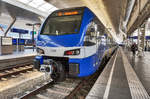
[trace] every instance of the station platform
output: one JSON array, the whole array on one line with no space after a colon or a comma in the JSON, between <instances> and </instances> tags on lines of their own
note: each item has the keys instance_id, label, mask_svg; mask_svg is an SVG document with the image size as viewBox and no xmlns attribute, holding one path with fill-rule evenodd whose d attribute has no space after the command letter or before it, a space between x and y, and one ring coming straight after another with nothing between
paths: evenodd
<instances>
[{"instance_id":1,"label":"station platform","mask_svg":"<svg viewBox=\"0 0 150 99\"><path fill-rule=\"evenodd\" d=\"M36 49L35 48L33 52L33 49L25 49L24 51L18 52L17 51L12 54L6 55L0 55L0 60L4 60L8 59L19 58L26 57L33 56L37 55Z\"/></svg>"},{"instance_id":2,"label":"station platform","mask_svg":"<svg viewBox=\"0 0 150 99\"><path fill-rule=\"evenodd\" d=\"M138 77L138 76L135 72L132 66L128 60L126 55L122 48L118 48L118 49L111 58L101 74L98 78L94 85L87 96L86 99L150 99L150 97L148 94L148 93L142 83ZM150 83L149 84L150 86Z\"/></svg>"},{"instance_id":3,"label":"station platform","mask_svg":"<svg viewBox=\"0 0 150 99\"><path fill-rule=\"evenodd\" d=\"M13 54L7 55L0 55L0 70L2 70L13 67L20 65L19 66L22 64L22 65L26 64L33 63L33 60L34 58L37 54L36 50L33 51L33 49L25 49L24 51L20 52L14 52Z\"/></svg>"},{"instance_id":4,"label":"station platform","mask_svg":"<svg viewBox=\"0 0 150 99\"><path fill-rule=\"evenodd\" d=\"M124 51L127 56L129 61L136 73L142 83L149 95L150 95L150 52L148 51L144 52L143 56L141 57L140 57L137 55L135 55L135 58L132 54L130 50L129 52L127 49L125 50Z\"/></svg>"}]
</instances>

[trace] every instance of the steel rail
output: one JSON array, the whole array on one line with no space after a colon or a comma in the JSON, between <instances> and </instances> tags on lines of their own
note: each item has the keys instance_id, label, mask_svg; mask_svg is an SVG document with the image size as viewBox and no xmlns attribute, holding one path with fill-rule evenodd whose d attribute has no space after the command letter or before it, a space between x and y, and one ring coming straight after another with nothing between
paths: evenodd
<instances>
[{"instance_id":1,"label":"steel rail","mask_svg":"<svg viewBox=\"0 0 150 99\"><path fill-rule=\"evenodd\" d=\"M5 72L5 71L1 73L0 74L0 80L2 78L6 78L11 76L12 75L16 75L20 73L24 73L24 72L33 70L33 66L29 67L24 66L25 68L19 70L19 67L18 70L13 70L13 67L11 71ZM16 68L15 67L15 69L16 69ZM9 70L10 70L10 69L9 68Z\"/></svg>"},{"instance_id":2,"label":"steel rail","mask_svg":"<svg viewBox=\"0 0 150 99\"><path fill-rule=\"evenodd\" d=\"M15 65L9 65L11 66L3 69L0 69L0 72L7 70L10 70L14 68L24 67L25 66L32 65L34 63L32 62L27 62L29 63L24 63L18 64L14 66Z\"/></svg>"},{"instance_id":3,"label":"steel rail","mask_svg":"<svg viewBox=\"0 0 150 99\"><path fill-rule=\"evenodd\" d=\"M30 92L20 97L19 99L29 99L27 98L33 96L37 94L41 91L55 84L55 82L54 81L50 81L46 83L38 88L37 88Z\"/></svg>"}]
</instances>

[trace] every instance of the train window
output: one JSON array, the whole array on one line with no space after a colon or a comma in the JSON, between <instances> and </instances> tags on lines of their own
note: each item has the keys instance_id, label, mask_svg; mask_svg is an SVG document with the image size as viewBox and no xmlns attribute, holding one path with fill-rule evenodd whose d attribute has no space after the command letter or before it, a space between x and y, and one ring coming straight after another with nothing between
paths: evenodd
<instances>
[{"instance_id":1,"label":"train window","mask_svg":"<svg viewBox=\"0 0 150 99\"><path fill-rule=\"evenodd\" d=\"M47 22L42 31L41 34L50 35L60 35L71 34L78 33L80 29L81 19L82 19L82 15L74 15L72 16L66 16L54 17L50 17Z\"/></svg>"},{"instance_id":2,"label":"train window","mask_svg":"<svg viewBox=\"0 0 150 99\"><path fill-rule=\"evenodd\" d=\"M93 22L91 22L88 26L87 30L84 41L84 46L92 46L96 44L97 33L96 35L97 31L97 25Z\"/></svg>"}]
</instances>

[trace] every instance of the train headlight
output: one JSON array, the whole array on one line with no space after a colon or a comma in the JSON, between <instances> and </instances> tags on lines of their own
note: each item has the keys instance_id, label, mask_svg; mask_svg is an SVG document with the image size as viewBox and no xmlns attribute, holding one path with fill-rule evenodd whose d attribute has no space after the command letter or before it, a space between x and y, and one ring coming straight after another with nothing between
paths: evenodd
<instances>
[{"instance_id":1,"label":"train headlight","mask_svg":"<svg viewBox=\"0 0 150 99\"><path fill-rule=\"evenodd\" d=\"M36 49L38 54L44 54L44 50L39 48Z\"/></svg>"},{"instance_id":2,"label":"train headlight","mask_svg":"<svg viewBox=\"0 0 150 99\"><path fill-rule=\"evenodd\" d=\"M75 50L71 50L65 51L64 55L79 55L80 53L80 49L73 49Z\"/></svg>"}]
</instances>

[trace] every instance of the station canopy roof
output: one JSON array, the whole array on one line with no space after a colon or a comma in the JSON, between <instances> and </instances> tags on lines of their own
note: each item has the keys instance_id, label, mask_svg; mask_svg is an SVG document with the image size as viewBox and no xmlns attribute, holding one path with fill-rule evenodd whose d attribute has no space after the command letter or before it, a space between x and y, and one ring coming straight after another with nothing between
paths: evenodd
<instances>
[{"instance_id":1,"label":"station canopy roof","mask_svg":"<svg viewBox=\"0 0 150 99\"><path fill-rule=\"evenodd\" d=\"M23 3L27 5L37 9L41 11L49 14L50 13L54 11L55 10L57 10L57 8L49 3L48 3L43 0L16 0Z\"/></svg>"}]
</instances>

